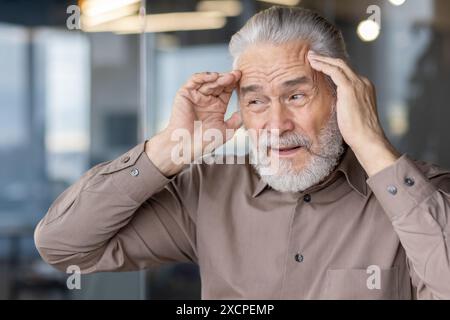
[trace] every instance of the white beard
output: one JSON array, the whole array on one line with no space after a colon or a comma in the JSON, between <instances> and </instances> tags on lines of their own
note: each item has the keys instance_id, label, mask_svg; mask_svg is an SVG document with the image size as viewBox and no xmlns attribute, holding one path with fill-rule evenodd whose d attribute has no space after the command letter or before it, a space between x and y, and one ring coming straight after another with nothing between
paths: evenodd
<instances>
[{"instance_id":1,"label":"white beard","mask_svg":"<svg viewBox=\"0 0 450 320\"><path fill-rule=\"evenodd\" d=\"M305 166L301 169L296 170L292 168L292 160L278 158L278 170L272 174L264 174L264 169L268 167L263 164L270 162L266 152L258 153L258 157L251 151L251 156L256 160L252 162L253 167L256 169L262 180L275 190L282 192L301 192L323 181L334 169L338 163L341 155L344 151L343 143L343 139L338 127L336 111L334 111L327 123L321 130L318 139L319 143L310 155L309 159ZM270 137L269 141L275 141L270 145L278 144L282 146L286 146L299 145L308 147L312 146L310 140L307 136L294 132L289 132L280 137ZM259 150L263 149L267 150L267 144L264 140L260 142Z\"/></svg>"}]
</instances>

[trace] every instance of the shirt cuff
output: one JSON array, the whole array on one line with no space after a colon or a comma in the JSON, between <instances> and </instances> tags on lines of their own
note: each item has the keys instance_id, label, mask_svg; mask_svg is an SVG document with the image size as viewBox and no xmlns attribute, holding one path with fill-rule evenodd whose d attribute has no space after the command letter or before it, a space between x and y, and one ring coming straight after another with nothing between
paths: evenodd
<instances>
[{"instance_id":1,"label":"shirt cuff","mask_svg":"<svg viewBox=\"0 0 450 320\"><path fill-rule=\"evenodd\" d=\"M156 193L164 188L171 180L162 174L157 167L153 164L144 151L145 146L145 142L140 144L126 153L109 163L99 174L110 175L115 186L120 190L126 194L132 199L138 203L142 203Z\"/></svg>"},{"instance_id":2,"label":"shirt cuff","mask_svg":"<svg viewBox=\"0 0 450 320\"><path fill-rule=\"evenodd\" d=\"M437 189L419 169L407 155L404 155L392 165L386 168L368 179L367 183L384 210L391 220L408 213L433 194Z\"/></svg>"}]
</instances>

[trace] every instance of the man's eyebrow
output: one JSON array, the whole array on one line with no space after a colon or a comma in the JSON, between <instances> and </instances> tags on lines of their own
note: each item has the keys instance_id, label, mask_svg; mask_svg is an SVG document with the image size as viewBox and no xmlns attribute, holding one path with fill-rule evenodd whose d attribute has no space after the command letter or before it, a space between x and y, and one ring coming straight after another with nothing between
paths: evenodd
<instances>
[{"instance_id":1,"label":"man's eyebrow","mask_svg":"<svg viewBox=\"0 0 450 320\"><path fill-rule=\"evenodd\" d=\"M287 88L303 84L312 84L313 82L309 77L305 76L301 76L294 79L288 80L282 83L283 87ZM260 85L253 84L253 85L244 86L240 88L240 92L242 96L245 96L247 93L254 92L262 91L263 87Z\"/></svg>"},{"instance_id":2,"label":"man's eyebrow","mask_svg":"<svg viewBox=\"0 0 450 320\"><path fill-rule=\"evenodd\" d=\"M309 77L305 76L302 76L297 78L283 82L282 86L285 87L291 87L303 84L312 84L313 82Z\"/></svg>"},{"instance_id":3,"label":"man's eyebrow","mask_svg":"<svg viewBox=\"0 0 450 320\"><path fill-rule=\"evenodd\" d=\"M240 88L240 92L242 96L244 96L248 93L251 92L255 92L262 91L263 87L260 85L247 85L249 86L244 86Z\"/></svg>"}]
</instances>

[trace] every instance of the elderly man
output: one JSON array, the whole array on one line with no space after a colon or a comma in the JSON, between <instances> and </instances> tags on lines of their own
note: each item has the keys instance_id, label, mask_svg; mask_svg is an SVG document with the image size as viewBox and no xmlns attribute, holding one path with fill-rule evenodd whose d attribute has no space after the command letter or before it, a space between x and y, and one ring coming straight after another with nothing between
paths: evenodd
<instances>
[{"instance_id":1,"label":"elderly man","mask_svg":"<svg viewBox=\"0 0 450 320\"><path fill-rule=\"evenodd\" d=\"M231 39L230 50L235 60L234 71L221 74L209 72L195 74L176 94L169 124L162 132L115 160L95 166L56 200L36 229L35 240L39 252L48 263L63 271L70 265L78 265L83 273L136 270L173 262L191 262L199 264L202 281L202 298L297 299L375 299L450 298L449 226L450 204L450 173L429 164L413 161L406 155L400 155L386 139L377 116L374 88L368 80L356 74L348 65L345 46L340 32L322 17L308 10L274 7L257 14ZM238 129L241 125L257 134L252 136L252 144L266 150L265 160L279 165L269 174L262 174L262 163L220 164L193 164L187 167L173 159L173 150L181 143L172 137L175 130L183 129L194 135L194 121L201 121L202 129L223 132ZM239 99L240 110L225 122L224 117L231 94L236 89ZM199 143L191 150L182 150L192 160L205 151L205 143ZM267 130L268 136L257 133Z\"/></svg>"}]
</instances>

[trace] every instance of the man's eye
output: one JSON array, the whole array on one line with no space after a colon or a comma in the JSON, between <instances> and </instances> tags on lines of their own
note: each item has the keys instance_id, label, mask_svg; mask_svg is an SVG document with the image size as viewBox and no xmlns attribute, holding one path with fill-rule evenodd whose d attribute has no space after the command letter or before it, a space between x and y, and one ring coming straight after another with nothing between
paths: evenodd
<instances>
[{"instance_id":1,"label":"man's eye","mask_svg":"<svg viewBox=\"0 0 450 320\"><path fill-rule=\"evenodd\" d=\"M303 94L294 94L296 95L292 95L291 98L293 100L300 100L304 98L306 96Z\"/></svg>"},{"instance_id":2,"label":"man's eye","mask_svg":"<svg viewBox=\"0 0 450 320\"><path fill-rule=\"evenodd\" d=\"M265 110L268 106L268 104L262 100L254 99L250 100L248 100L246 107L253 112L261 112Z\"/></svg>"}]
</instances>

